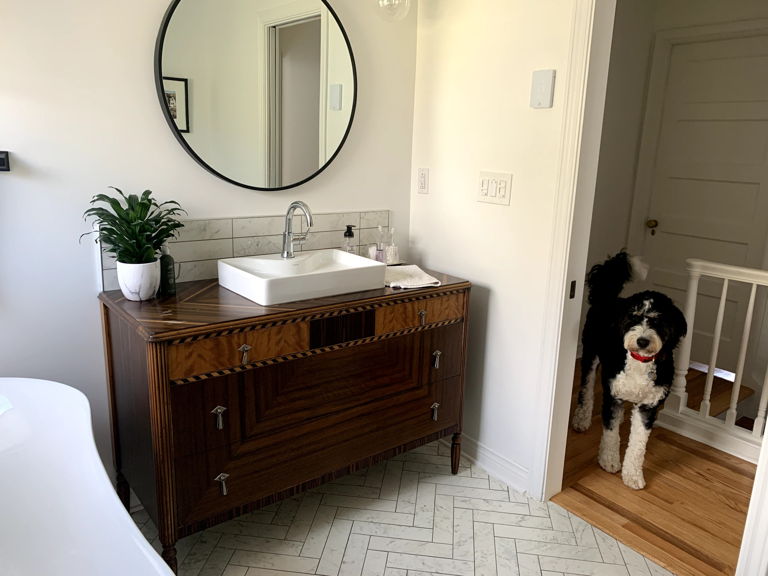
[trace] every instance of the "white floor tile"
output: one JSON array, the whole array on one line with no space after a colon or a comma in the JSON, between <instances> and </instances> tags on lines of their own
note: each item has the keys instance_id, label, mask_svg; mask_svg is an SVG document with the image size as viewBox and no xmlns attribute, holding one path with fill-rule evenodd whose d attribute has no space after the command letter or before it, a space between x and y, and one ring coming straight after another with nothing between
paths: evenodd
<instances>
[{"instance_id":1,"label":"white floor tile","mask_svg":"<svg viewBox=\"0 0 768 576\"><path fill-rule=\"evenodd\" d=\"M238 565L266 569L310 574L316 572L318 565L318 559L306 558L240 550L235 550L231 559L231 563Z\"/></svg>"},{"instance_id":2,"label":"white floor tile","mask_svg":"<svg viewBox=\"0 0 768 576\"><path fill-rule=\"evenodd\" d=\"M337 576L342 562L351 530L352 524L351 520L340 519L337 517L333 522L317 569L317 573L325 576Z\"/></svg>"},{"instance_id":3,"label":"white floor tile","mask_svg":"<svg viewBox=\"0 0 768 576\"><path fill-rule=\"evenodd\" d=\"M433 541L439 543L452 544L453 540L453 514L454 512L453 497L445 495L435 495L435 508L433 533Z\"/></svg>"},{"instance_id":4,"label":"white floor tile","mask_svg":"<svg viewBox=\"0 0 768 576\"><path fill-rule=\"evenodd\" d=\"M300 554L302 556L317 558L321 557L323 551L336 514L336 508L323 506L321 504L318 508Z\"/></svg>"},{"instance_id":5,"label":"white floor tile","mask_svg":"<svg viewBox=\"0 0 768 576\"><path fill-rule=\"evenodd\" d=\"M449 544L430 543L426 542L407 540L399 538L392 538L375 536L370 538L369 549L387 552L395 552L409 554L449 558L453 558L453 546Z\"/></svg>"},{"instance_id":6,"label":"white floor tile","mask_svg":"<svg viewBox=\"0 0 768 576\"><path fill-rule=\"evenodd\" d=\"M497 564L493 526L494 525L477 522L474 525L474 554L475 576L497 576Z\"/></svg>"},{"instance_id":7,"label":"white floor tile","mask_svg":"<svg viewBox=\"0 0 768 576\"><path fill-rule=\"evenodd\" d=\"M414 526L425 528L429 528L433 527L434 519L435 493L435 485L427 482L420 482L418 486L415 509Z\"/></svg>"},{"instance_id":8,"label":"white floor tile","mask_svg":"<svg viewBox=\"0 0 768 576\"><path fill-rule=\"evenodd\" d=\"M519 576L519 572L516 547L514 539L495 538L495 545L497 565L497 572L498 576Z\"/></svg>"},{"instance_id":9,"label":"white floor tile","mask_svg":"<svg viewBox=\"0 0 768 576\"><path fill-rule=\"evenodd\" d=\"M372 536L392 537L418 541L429 542L433 541L433 532L431 529L372 522L359 521L355 521L352 528L352 533L364 534Z\"/></svg>"},{"instance_id":10,"label":"white floor tile","mask_svg":"<svg viewBox=\"0 0 768 576\"><path fill-rule=\"evenodd\" d=\"M473 562L469 561L447 559L424 556L395 553L389 553L387 563L388 567L429 572L440 572L438 573L460 576L474 576L474 569Z\"/></svg>"},{"instance_id":11,"label":"white floor tile","mask_svg":"<svg viewBox=\"0 0 768 576\"><path fill-rule=\"evenodd\" d=\"M453 544L454 550L454 558L464 560L474 560L474 543L473 514L471 510L454 508Z\"/></svg>"}]
</instances>

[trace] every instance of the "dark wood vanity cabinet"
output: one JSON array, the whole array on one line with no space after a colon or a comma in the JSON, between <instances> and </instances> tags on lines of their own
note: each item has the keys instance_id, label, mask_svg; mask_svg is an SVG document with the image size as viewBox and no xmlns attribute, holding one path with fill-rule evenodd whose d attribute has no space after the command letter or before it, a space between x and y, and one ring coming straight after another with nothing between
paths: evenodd
<instances>
[{"instance_id":1,"label":"dark wood vanity cabinet","mask_svg":"<svg viewBox=\"0 0 768 576\"><path fill-rule=\"evenodd\" d=\"M101 293L108 370L118 491L127 505L129 485L158 526L165 560L175 569L175 543L178 538L432 440L452 434L452 466L455 474L459 462L469 283L440 274L442 287L404 291L383 289L262 308L218 286L215 281L181 284L176 297L140 303L125 301L118 292Z\"/></svg>"}]
</instances>

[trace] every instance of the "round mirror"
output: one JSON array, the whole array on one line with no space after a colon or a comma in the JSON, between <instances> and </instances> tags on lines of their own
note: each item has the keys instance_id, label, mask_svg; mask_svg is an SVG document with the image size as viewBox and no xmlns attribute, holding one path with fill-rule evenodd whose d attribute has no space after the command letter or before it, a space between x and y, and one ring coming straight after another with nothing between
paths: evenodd
<instances>
[{"instance_id":1,"label":"round mirror","mask_svg":"<svg viewBox=\"0 0 768 576\"><path fill-rule=\"evenodd\" d=\"M180 144L205 169L230 182L250 189L277 190L294 187L316 176L335 158L347 137L355 113L357 86L356 68L349 40L335 13L326 0L174 0L167 10L156 43L155 78L158 95L166 119Z\"/></svg>"}]
</instances>

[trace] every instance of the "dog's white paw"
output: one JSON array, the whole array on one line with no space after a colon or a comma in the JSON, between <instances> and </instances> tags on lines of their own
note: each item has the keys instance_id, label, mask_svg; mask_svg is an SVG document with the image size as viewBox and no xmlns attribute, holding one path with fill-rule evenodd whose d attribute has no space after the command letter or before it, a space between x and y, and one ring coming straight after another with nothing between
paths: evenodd
<instances>
[{"instance_id":1,"label":"dog's white paw","mask_svg":"<svg viewBox=\"0 0 768 576\"><path fill-rule=\"evenodd\" d=\"M621 462L619 456L599 454L598 462L601 468L608 472L613 474L621 470Z\"/></svg>"},{"instance_id":2,"label":"dog's white paw","mask_svg":"<svg viewBox=\"0 0 768 576\"><path fill-rule=\"evenodd\" d=\"M631 467L625 467L622 470L622 479L624 484L629 487L636 490L640 490L645 488L646 484L642 470L636 470Z\"/></svg>"},{"instance_id":3,"label":"dog's white paw","mask_svg":"<svg viewBox=\"0 0 768 576\"><path fill-rule=\"evenodd\" d=\"M619 443L618 434L604 430L599 449L598 458L598 462L602 469L610 473L618 472L621 468L621 462L619 450Z\"/></svg>"},{"instance_id":4,"label":"dog's white paw","mask_svg":"<svg viewBox=\"0 0 768 576\"><path fill-rule=\"evenodd\" d=\"M572 422L572 429L578 432L583 432L589 429L592 421L592 411L583 406L579 405L574 411Z\"/></svg>"}]
</instances>

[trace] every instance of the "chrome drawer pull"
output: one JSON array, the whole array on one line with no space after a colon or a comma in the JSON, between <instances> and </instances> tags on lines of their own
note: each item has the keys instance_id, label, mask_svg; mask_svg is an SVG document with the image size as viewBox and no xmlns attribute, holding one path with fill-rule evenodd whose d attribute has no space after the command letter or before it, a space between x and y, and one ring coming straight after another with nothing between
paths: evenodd
<instances>
[{"instance_id":1,"label":"chrome drawer pull","mask_svg":"<svg viewBox=\"0 0 768 576\"><path fill-rule=\"evenodd\" d=\"M226 407L218 405L210 413L216 416L216 430L223 430L224 428L223 418L223 414L227 409Z\"/></svg>"},{"instance_id":2,"label":"chrome drawer pull","mask_svg":"<svg viewBox=\"0 0 768 576\"><path fill-rule=\"evenodd\" d=\"M432 420L434 421L438 421L438 409L440 405L439 403L435 402L430 407L432 411Z\"/></svg>"},{"instance_id":3,"label":"chrome drawer pull","mask_svg":"<svg viewBox=\"0 0 768 576\"><path fill-rule=\"evenodd\" d=\"M426 319L427 311L425 310L419 310L418 313L420 320L420 325L423 326L426 324Z\"/></svg>"},{"instance_id":4,"label":"chrome drawer pull","mask_svg":"<svg viewBox=\"0 0 768 576\"><path fill-rule=\"evenodd\" d=\"M251 346L246 344L242 344L238 349L238 351L242 352L242 356L241 363L242 364L244 365L248 363L248 353L251 349Z\"/></svg>"},{"instance_id":5,"label":"chrome drawer pull","mask_svg":"<svg viewBox=\"0 0 768 576\"><path fill-rule=\"evenodd\" d=\"M433 361L433 366L436 370L440 368L440 360L442 353L440 350L437 350L433 352L434 362Z\"/></svg>"},{"instance_id":6,"label":"chrome drawer pull","mask_svg":"<svg viewBox=\"0 0 768 576\"><path fill-rule=\"evenodd\" d=\"M226 496L228 493L226 481L229 477L229 474L225 473L221 473L213 480L220 482L221 492L221 496Z\"/></svg>"}]
</instances>

